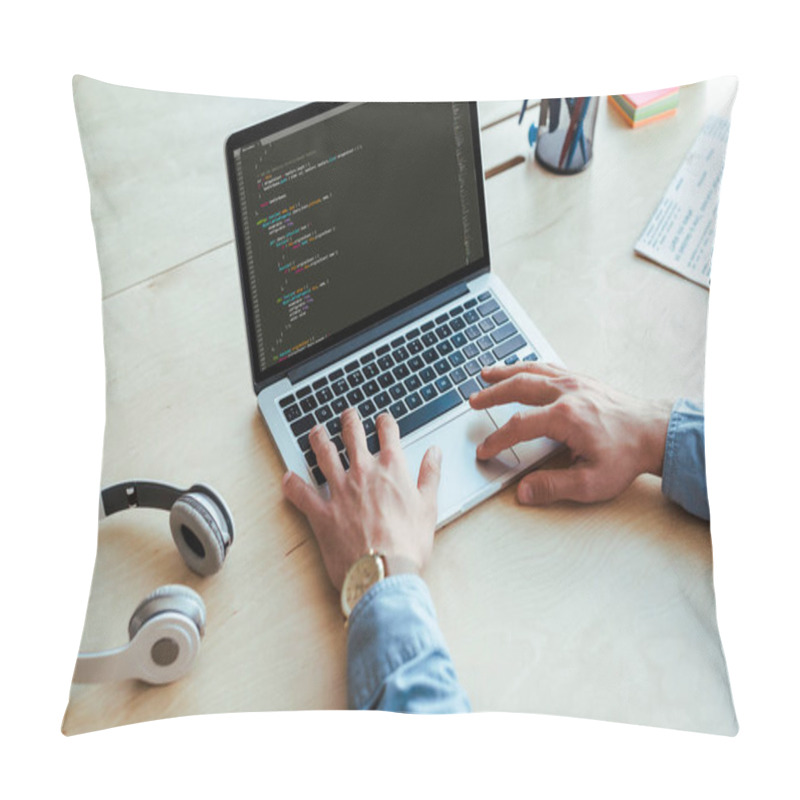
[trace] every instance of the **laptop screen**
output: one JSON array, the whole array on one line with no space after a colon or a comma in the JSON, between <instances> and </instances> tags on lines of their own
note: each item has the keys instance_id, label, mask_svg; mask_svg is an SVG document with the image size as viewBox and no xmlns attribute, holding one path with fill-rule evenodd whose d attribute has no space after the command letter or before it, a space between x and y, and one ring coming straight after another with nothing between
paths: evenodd
<instances>
[{"instance_id":1,"label":"laptop screen","mask_svg":"<svg viewBox=\"0 0 800 800\"><path fill-rule=\"evenodd\" d=\"M489 264L477 118L475 103L365 103L361 104L312 104L233 135L228 142L228 165L255 384L288 370L299 362L455 280Z\"/></svg>"}]
</instances>

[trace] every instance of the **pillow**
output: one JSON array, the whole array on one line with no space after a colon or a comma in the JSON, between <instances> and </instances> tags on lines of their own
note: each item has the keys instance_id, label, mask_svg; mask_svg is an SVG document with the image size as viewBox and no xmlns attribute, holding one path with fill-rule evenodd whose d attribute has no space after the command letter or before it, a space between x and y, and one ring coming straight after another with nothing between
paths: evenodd
<instances>
[{"instance_id":1,"label":"pillow","mask_svg":"<svg viewBox=\"0 0 800 800\"><path fill-rule=\"evenodd\" d=\"M250 370L224 155L229 134L300 105L294 102L183 95L122 87L79 76L74 79L75 106L87 171L102 288L107 388L102 480L107 515L99 524L97 558L80 650L88 654L121 646L150 614L180 628L188 617L205 632L188 675L156 687L118 672L106 683L73 683L63 728L67 735L158 718L213 712L336 709L347 705L346 640L339 609L307 521L281 498L282 461L257 409ZM425 578L461 682L475 710L535 712L733 735L737 724L715 610L709 525L664 497L658 478L643 475L617 499L587 507L563 502L540 510L520 506L511 486L440 531ZM708 290L664 244L667 231L681 243L691 232L669 217L681 201L673 177L697 166L694 142L721 135L737 85L729 78L668 92L678 109L660 107L647 124L630 125L624 95L594 105L597 121L588 168L568 177L547 170L534 158L529 130L541 106L531 100L519 125L520 103L480 102L492 265L569 366L638 396L702 399ZM191 570L192 554L214 553L208 569ZM160 638L150 644L166 664L175 656ZM702 244L710 258L715 196L710 196L710 225ZM203 532L199 542L181 536L188 519ZM196 636L187 623L179 636ZM140 479L133 493L123 484Z\"/></svg>"}]
</instances>

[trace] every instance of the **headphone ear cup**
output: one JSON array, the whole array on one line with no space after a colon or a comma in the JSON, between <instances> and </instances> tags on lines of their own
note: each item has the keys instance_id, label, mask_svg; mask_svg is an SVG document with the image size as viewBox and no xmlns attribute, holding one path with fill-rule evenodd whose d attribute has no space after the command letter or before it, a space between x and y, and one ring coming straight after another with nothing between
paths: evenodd
<instances>
[{"instance_id":1,"label":"headphone ear cup","mask_svg":"<svg viewBox=\"0 0 800 800\"><path fill-rule=\"evenodd\" d=\"M159 588L149 595L139 604L131 617L128 628L131 640L127 660L128 675L152 684L170 683L182 677L190 670L197 655L205 628L206 613L204 603L198 594L188 587L179 585L167 585Z\"/></svg>"},{"instance_id":2,"label":"headphone ear cup","mask_svg":"<svg viewBox=\"0 0 800 800\"><path fill-rule=\"evenodd\" d=\"M211 499L198 492L191 492L181 495L174 503L170 512L170 527L174 541L185 562L195 573L205 576L216 573L222 566L226 553L226 538L221 527L224 523L218 510Z\"/></svg>"},{"instance_id":3,"label":"headphone ear cup","mask_svg":"<svg viewBox=\"0 0 800 800\"><path fill-rule=\"evenodd\" d=\"M143 626L159 614L166 613L179 613L189 618L196 626L201 637L205 634L206 610L205 605L200 595L189 587L177 584L172 584L159 587L140 602L131 616L128 628L129 638L133 639Z\"/></svg>"}]
</instances>

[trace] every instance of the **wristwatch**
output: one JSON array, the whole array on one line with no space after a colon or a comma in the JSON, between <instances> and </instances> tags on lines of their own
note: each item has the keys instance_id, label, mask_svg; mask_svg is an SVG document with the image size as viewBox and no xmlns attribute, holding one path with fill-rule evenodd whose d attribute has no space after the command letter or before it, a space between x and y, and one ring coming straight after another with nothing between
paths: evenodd
<instances>
[{"instance_id":1,"label":"wristwatch","mask_svg":"<svg viewBox=\"0 0 800 800\"><path fill-rule=\"evenodd\" d=\"M397 556L388 557L371 549L361 557L349 568L343 583L341 593L341 609L346 621L358 602L371 587L388 576L397 574L412 573L418 574L419 570L410 560Z\"/></svg>"}]
</instances>

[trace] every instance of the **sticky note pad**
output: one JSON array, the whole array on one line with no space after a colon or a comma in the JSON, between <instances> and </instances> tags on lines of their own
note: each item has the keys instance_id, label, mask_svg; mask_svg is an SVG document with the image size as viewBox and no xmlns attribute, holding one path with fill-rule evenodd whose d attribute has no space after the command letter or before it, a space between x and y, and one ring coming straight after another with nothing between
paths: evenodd
<instances>
[{"instance_id":1,"label":"sticky note pad","mask_svg":"<svg viewBox=\"0 0 800 800\"><path fill-rule=\"evenodd\" d=\"M678 86L670 88L640 93L613 95L609 96L609 102L633 128L676 114L679 92Z\"/></svg>"}]
</instances>

